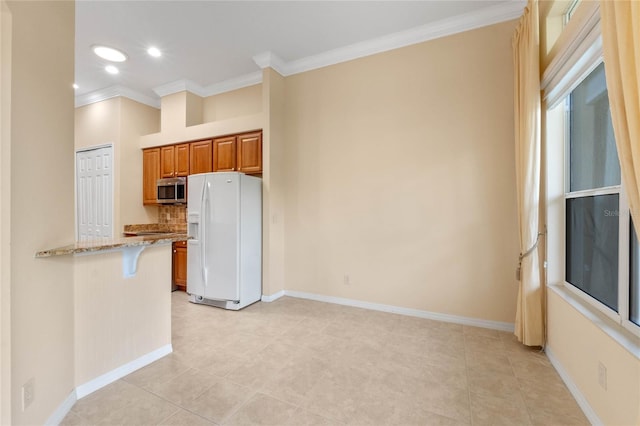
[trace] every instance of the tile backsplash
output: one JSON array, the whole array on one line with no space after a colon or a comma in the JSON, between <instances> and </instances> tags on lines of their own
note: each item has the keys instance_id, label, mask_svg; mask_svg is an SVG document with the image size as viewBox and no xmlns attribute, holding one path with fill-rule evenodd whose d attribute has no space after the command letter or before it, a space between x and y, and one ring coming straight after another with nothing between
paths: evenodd
<instances>
[{"instance_id":1,"label":"tile backsplash","mask_svg":"<svg viewBox=\"0 0 640 426\"><path fill-rule=\"evenodd\" d=\"M174 224L186 224L187 211L187 207L183 205L169 205L165 206L159 206L159 223Z\"/></svg>"}]
</instances>

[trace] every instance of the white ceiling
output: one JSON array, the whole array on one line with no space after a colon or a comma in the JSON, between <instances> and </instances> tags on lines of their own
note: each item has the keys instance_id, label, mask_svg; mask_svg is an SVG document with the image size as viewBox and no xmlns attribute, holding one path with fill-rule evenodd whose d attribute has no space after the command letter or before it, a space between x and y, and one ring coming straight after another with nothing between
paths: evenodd
<instances>
[{"instance_id":1,"label":"white ceiling","mask_svg":"<svg viewBox=\"0 0 640 426\"><path fill-rule=\"evenodd\" d=\"M158 93L172 92L172 87L190 85L212 95L217 88L238 87L259 81L260 67L256 62L269 64L285 75L300 69L310 69L455 32L456 25L466 29L514 18L522 9L524 2L510 0L366 1L107 1L81 0L76 3L76 67L77 98L88 98L101 92L125 91L153 104L159 103ZM123 50L128 56L128 61L118 65L121 73L114 76L103 71L107 62L94 55L90 48L93 44L103 44ZM152 58L145 53L151 44L163 50L162 58Z\"/></svg>"}]
</instances>

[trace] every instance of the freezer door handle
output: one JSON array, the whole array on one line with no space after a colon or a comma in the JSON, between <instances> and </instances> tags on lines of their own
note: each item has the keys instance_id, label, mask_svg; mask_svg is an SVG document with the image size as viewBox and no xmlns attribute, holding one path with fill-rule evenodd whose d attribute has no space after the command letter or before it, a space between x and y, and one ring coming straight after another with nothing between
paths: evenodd
<instances>
[{"instance_id":1,"label":"freezer door handle","mask_svg":"<svg viewBox=\"0 0 640 426\"><path fill-rule=\"evenodd\" d=\"M201 217L199 229L200 233L199 237L200 241L201 257L201 270L204 288L208 287L207 286L207 274L205 258L206 250L206 232L207 210L209 200L208 191L210 185L207 180L204 186L203 184L203 189L201 197Z\"/></svg>"}]
</instances>

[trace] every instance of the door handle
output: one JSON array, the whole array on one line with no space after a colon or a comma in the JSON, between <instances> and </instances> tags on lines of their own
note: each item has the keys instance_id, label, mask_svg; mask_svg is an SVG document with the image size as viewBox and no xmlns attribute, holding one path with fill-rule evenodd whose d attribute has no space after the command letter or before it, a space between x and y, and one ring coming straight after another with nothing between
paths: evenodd
<instances>
[{"instance_id":1,"label":"door handle","mask_svg":"<svg viewBox=\"0 0 640 426\"><path fill-rule=\"evenodd\" d=\"M200 239L201 261L201 272L204 285L205 289L208 285L208 272L205 266L206 244L206 227L205 225L207 217L208 210L207 208L209 203L208 190L210 186L209 182L205 178L205 181L203 185L203 189L201 197L201 204L200 233L199 237Z\"/></svg>"}]
</instances>

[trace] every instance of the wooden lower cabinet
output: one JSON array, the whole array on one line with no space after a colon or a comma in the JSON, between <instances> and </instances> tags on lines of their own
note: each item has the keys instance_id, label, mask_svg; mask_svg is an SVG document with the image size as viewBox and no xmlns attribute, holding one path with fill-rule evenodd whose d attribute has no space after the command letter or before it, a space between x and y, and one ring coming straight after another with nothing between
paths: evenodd
<instances>
[{"instance_id":1,"label":"wooden lower cabinet","mask_svg":"<svg viewBox=\"0 0 640 426\"><path fill-rule=\"evenodd\" d=\"M177 290L186 291L187 279L187 250L186 241L182 241L173 243L172 277L172 284L177 287Z\"/></svg>"}]
</instances>

